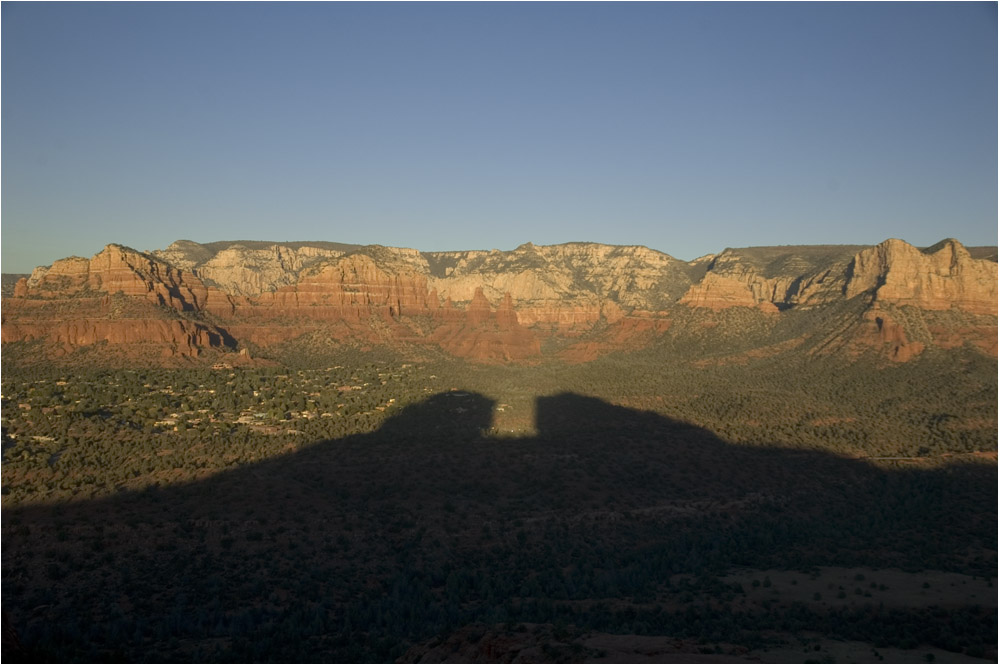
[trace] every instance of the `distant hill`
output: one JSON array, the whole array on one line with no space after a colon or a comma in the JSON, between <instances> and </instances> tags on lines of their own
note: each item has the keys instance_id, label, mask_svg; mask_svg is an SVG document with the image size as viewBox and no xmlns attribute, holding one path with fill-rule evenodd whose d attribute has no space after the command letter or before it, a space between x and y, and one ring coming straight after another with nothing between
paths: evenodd
<instances>
[{"instance_id":1,"label":"distant hill","mask_svg":"<svg viewBox=\"0 0 1000 666\"><path fill-rule=\"evenodd\" d=\"M972 257L978 259L984 259L996 262L998 261L998 246L976 246L967 248Z\"/></svg>"},{"instance_id":2,"label":"distant hill","mask_svg":"<svg viewBox=\"0 0 1000 666\"><path fill-rule=\"evenodd\" d=\"M92 258L70 257L26 275L4 276L4 343L33 341L54 355L102 343L119 352L190 358L209 352L265 354L293 343L378 345L438 349L455 356L490 362L586 361L618 349L633 349L670 341L701 357L750 353L842 353L854 357L872 350L891 362L903 362L930 349L968 348L996 356L997 247L967 248L952 238L923 249L892 238L876 246L842 245L731 248L688 262L646 247L577 243L543 246L526 243L513 250L430 252L376 245L363 246L331 242L216 241L204 244L184 239L147 254L113 243Z\"/></svg>"}]
</instances>

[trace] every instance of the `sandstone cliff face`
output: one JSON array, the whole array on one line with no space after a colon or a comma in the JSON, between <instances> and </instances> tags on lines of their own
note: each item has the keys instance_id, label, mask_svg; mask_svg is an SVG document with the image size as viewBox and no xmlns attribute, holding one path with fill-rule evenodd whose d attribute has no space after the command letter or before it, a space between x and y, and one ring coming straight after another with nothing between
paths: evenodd
<instances>
[{"instance_id":1,"label":"sandstone cliff face","mask_svg":"<svg viewBox=\"0 0 1000 666\"><path fill-rule=\"evenodd\" d=\"M430 302L426 276L411 272L391 273L379 266L373 258L363 253L342 258L331 263L325 263L304 271L297 283L261 295L246 308L255 316L287 316L293 314L307 314L322 309L327 313L358 321L373 313L394 317L406 314L423 314L440 305ZM308 308L307 312L299 312L303 308Z\"/></svg>"},{"instance_id":2,"label":"sandstone cliff face","mask_svg":"<svg viewBox=\"0 0 1000 666\"><path fill-rule=\"evenodd\" d=\"M696 307L704 307L715 309L737 306L758 307L767 311L777 311L775 304L784 302L790 284L795 280L796 276L785 274L770 278L765 277L757 268L745 260L735 251L727 249L714 258L704 278L689 289L679 302Z\"/></svg>"},{"instance_id":3,"label":"sandstone cliff face","mask_svg":"<svg viewBox=\"0 0 1000 666\"><path fill-rule=\"evenodd\" d=\"M45 339L63 348L98 343L131 345L145 338L170 353L193 355L206 348L235 348L244 342L267 347L305 334L377 344L432 344L457 356L490 361L525 361L539 357L542 339L552 335L568 341L561 354L566 360L587 360L613 349L643 346L668 333L673 313L687 312L684 327L699 326L697 311L749 307L769 313L768 322L859 297L853 320L842 322L820 347L852 351L875 347L897 362L919 355L927 345L954 347L969 344L995 356L996 344L986 335L997 328L997 263L975 258L956 241L946 241L924 251L892 239L877 246L801 246L731 249L687 263L648 248L576 243L543 247L526 244L511 252L489 251L423 253L407 248L246 241L200 244L181 240L162 251L147 254L112 244L90 259L71 257L38 269L15 284L3 307L3 341ZM943 313L937 319L922 321L887 311L891 305ZM963 313L962 321L947 313Z\"/></svg>"},{"instance_id":4,"label":"sandstone cliff face","mask_svg":"<svg viewBox=\"0 0 1000 666\"><path fill-rule=\"evenodd\" d=\"M478 281L489 298L509 290L516 306L523 302L575 296L581 292L588 292L599 298L613 297L620 305L627 307L649 307L652 299L676 300L690 282L682 267L684 263L662 253L641 246L612 246L588 243L573 243L551 246L538 246L528 243L510 252L430 253L435 263L445 267L436 274L432 283L443 296L449 296L458 301L470 300ZM664 287L671 281L681 284L671 292Z\"/></svg>"},{"instance_id":5,"label":"sandstone cliff face","mask_svg":"<svg viewBox=\"0 0 1000 666\"><path fill-rule=\"evenodd\" d=\"M901 362L907 361L923 352L925 345L921 342L908 340L904 327L887 314L876 310L872 310L865 313L861 325L856 329L853 342L855 350L861 351L865 348L871 346L880 347L892 361Z\"/></svg>"},{"instance_id":6,"label":"sandstone cliff face","mask_svg":"<svg viewBox=\"0 0 1000 666\"><path fill-rule=\"evenodd\" d=\"M766 312L778 312L777 308L773 301L772 296L764 297L761 292L773 292L776 285L770 284L749 272L734 276L711 271L697 284L692 286L678 302L692 307L718 310L733 307L754 307Z\"/></svg>"},{"instance_id":7,"label":"sandstone cliff face","mask_svg":"<svg viewBox=\"0 0 1000 666\"><path fill-rule=\"evenodd\" d=\"M65 298L93 292L117 293L146 299L150 302L180 311L202 310L208 303L208 290L202 281L195 276L140 252L112 243L90 259L72 257L54 262L51 267L36 270L19 291L22 298Z\"/></svg>"},{"instance_id":8,"label":"sandstone cliff face","mask_svg":"<svg viewBox=\"0 0 1000 666\"><path fill-rule=\"evenodd\" d=\"M658 309L678 298L691 283L687 264L662 253L640 246L612 246L589 243L570 243L552 246L538 246L528 243L510 252L426 253L433 274L429 283L443 296L458 302L468 302L478 288L490 299L496 301L505 293L509 293L522 323L563 335L574 335L588 330L601 320L613 321L632 309Z\"/></svg>"},{"instance_id":9,"label":"sandstone cliff face","mask_svg":"<svg viewBox=\"0 0 1000 666\"><path fill-rule=\"evenodd\" d=\"M681 304L718 310L730 307L757 307L767 310L817 306L866 293L871 293L872 301L908 305L929 310L957 309L978 314L997 315L997 263L984 259L974 259L960 243L951 239L922 251L900 240L890 239L874 247L857 249L849 254L850 246L820 252L813 248L751 248L725 251L713 257L704 278L691 286L680 300Z\"/></svg>"},{"instance_id":10,"label":"sandstone cliff face","mask_svg":"<svg viewBox=\"0 0 1000 666\"><path fill-rule=\"evenodd\" d=\"M336 338L388 344L400 342L437 344L453 355L483 361L506 361L527 359L539 353L539 339L519 323L510 295L506 294L495 312L480 288L463 310L457 310L448 298L443 305L436 291L428 288L426 273L427 261L417 252L409 249L372 247L363 252L320 261L303 270L295 283L237 301L226 328L237 338L263 346L275 344L319 329ZM406 320L412 317L428 317L436 323L434 330L421 336Z\"/></svg>"},{"instance_id":11,"label":"sandstone cliff face","mask_svg":"<svg viewBox=\"0 0 1000 666\"><path fill-rule=\"evenodd\" d=\"M150 345L160 348L162 355L198 356L201 349L223 346L223 337L219 332L201 324L180 320L144 319L118 320L96 319L75 319L66 322L5 323L2 332L2 342L42 339L66 349L106 342L117 345Z\"/></svg>"},{"instance_id":12,"label":"sandstone cliff face","mask_svg":"<svg viewBox=\"0 0 1000 666\"><path fill-rule=\"evenodd\" d=\"M862 293L871 293L874 301L913 306L929 310L947 310L952 308L976 314L997 316L997 264L991 261L973 259L965 248L955 240L948 239L923 252L901 240L890 239L872 248L859 252L851 264L844 294L850 298Z\"/></svg>"},{"instance_id":13,"label":"sandstone cliff face","mask_svg":"<svg viewBox=\"0 0 1000 666\"><path fill-rule=\"evenodd\" d=\"M196 313L209 310L210 290L197 278L147 255L119 245L109 245L90 259L74 257L54 262L51 267L35 271L31 278L18 284L14 298L4 304L3 342L42 339L65 348L94 344L100 342L123 345L146 343L162 347L165 354L197 355L199 348L222 347L227 334L210 324L169 317L164 311ZM125 299L145 305L131 308L130 316L120 317L120 302L113 299ZM225 295L217 292L213 295L218 303L229 302Z\"/></svg>"},{"instance_id":14,"label":"sandstone cliff face","mask_svg":"<svg viewBox=\"0 0 1000 666\"><path fill-rule=\"evenodd\" d=\"M534 332L520 325L510 294L506 294L495 312L481 290L476 290L465 313L464 321L452 321L438 327L429 338L448 352L459 357L495 362L525 361L538 357L540 353L540 340Z\"/></svg>"},{"instance_id":15,"label":"sandstone cliff face","mask_svg":"<svg viewBox=\"0 0 1000 666\"><path fill-rule=\"evenodd\" d=\"M17 281L14 287L11 295L15 298L26 298L28 293L28 287L26 278L22 278Z\"/></svg>"},{"instance_id":16,"label":"sandstone cliff face","mask_svg":"<svg viewBox=\"0 0 1000 666\"><path fill-rule=\"evenodd\" d=\"M711 258L707 271L703 279L693 285L680 300L681 304L718 310L730 307L755 307L769 313L790 307L809 307L821 305L840 299L847 279L846 272L857 246L818 246L814 247L775 247L728 249Z\"/></svg>"},{"instance_id":17,"label":"sandstone cliff face","mask_svg":"<svg viewBox=\"0 0 1000 666\"><path fill-rule=\"evenodd\" d=\"M229 294L244 296L253 296L295 283L303 269L325 258L333 258L343 255L339 252L306 247L294 250L276 245L260 250L253 250L236 244L221 251L196 269L198 275L210 281Z\"/></svg>"}]
</instances>

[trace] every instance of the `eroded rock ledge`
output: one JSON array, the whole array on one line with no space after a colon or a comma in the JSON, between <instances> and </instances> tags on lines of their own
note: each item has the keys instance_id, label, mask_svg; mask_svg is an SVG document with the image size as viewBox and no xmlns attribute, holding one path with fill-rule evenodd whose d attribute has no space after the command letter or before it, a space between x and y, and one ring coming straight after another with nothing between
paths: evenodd
<instances>
[{"instance_id":1,"label":"eroded rock ledge","mask_svg":"<svg viewBox=\"0 0 1000 666\"><path fill-rule=\"evenodd\" d=\"M540 358L543 340L558 339L561 358L586 361L610 350L643 346L666 334L676 313L691 312L705 331L713 328L713 313L747 307L765 317L783 317L790 313L855 302L858 312L839 332L817 331L817 349L877 349L894 361L906 361L933 345L949 348L966 344L996 356L997 261L977 258L953 238L922 250L894 238L876 246L800 246L730 249L688 263L645 247L573 243L551 246L523 245L512 251L425 252L404 248L297 243L232 242L206 245L180 240L161 252L144 253L113 243L89 259L73 256L36 269L3 302L2 342L42 340L61 352L102 342L117 345L154 345L165 355L195 356L205 349L236 351L243 345L271 346L320 329L334 338L381 344L434 345L456 356L486 361L530 361ZM932 323L917 326L894 320L894 308L941 313Z\"/></svg>"}]
</instances>

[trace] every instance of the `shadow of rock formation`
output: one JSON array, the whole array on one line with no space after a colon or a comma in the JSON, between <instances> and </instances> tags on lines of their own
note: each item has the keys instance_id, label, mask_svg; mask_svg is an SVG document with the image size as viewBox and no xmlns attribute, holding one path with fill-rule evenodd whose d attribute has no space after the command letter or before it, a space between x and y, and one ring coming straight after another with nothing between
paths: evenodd
<instances>
[{"instance_id":1,"label":"shadow of rock formation","mask_svg":"<svg viewBox=\"0 0 1000 666\"><path fill-rule=\"evenodd\" d=\"M479 394L453 391L401 409L377 432L325 442L195 482L70 504L21 507L3 510L3 604L31 658L48 661L387 661L402 655L410 645L475 622L572 622L615 633L698 634L707 628L648 605L669 595L675 574L710 577L736 567L899 566L987 572L997 564L980 555L996 543L996 468L955 467L936 471L892 471L819 452L731 445L703 428L571 393L537 399L537 437L490 438L494 401ZM758 620L728 616L733 637L759 635Z\"/></svg>"}]
</instances>

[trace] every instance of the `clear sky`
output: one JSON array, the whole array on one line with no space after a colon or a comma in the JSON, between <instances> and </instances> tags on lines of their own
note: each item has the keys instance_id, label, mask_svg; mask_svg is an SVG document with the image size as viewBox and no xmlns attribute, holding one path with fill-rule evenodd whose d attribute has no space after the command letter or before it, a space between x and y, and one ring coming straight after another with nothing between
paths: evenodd
<instances>
[{"instance_id":1,"label":"clear sky","mask_svg":"<svg viewBox=\"0 0 1000 666\"><path fill-rule=\"evenodd\" d=\"M993 3L583 3L372 3L2 3L2 271L19 273L71 254L90 256L111 241L142 249L163 248L176 239L326 240L414 247L423 250L513 248L522 243L551 244L576 240L645 245L684 259L745 245L879 242L893 236L923 246L951 236L969 245L997 244L997 5Z\"/></svg>"}]
</instances>

